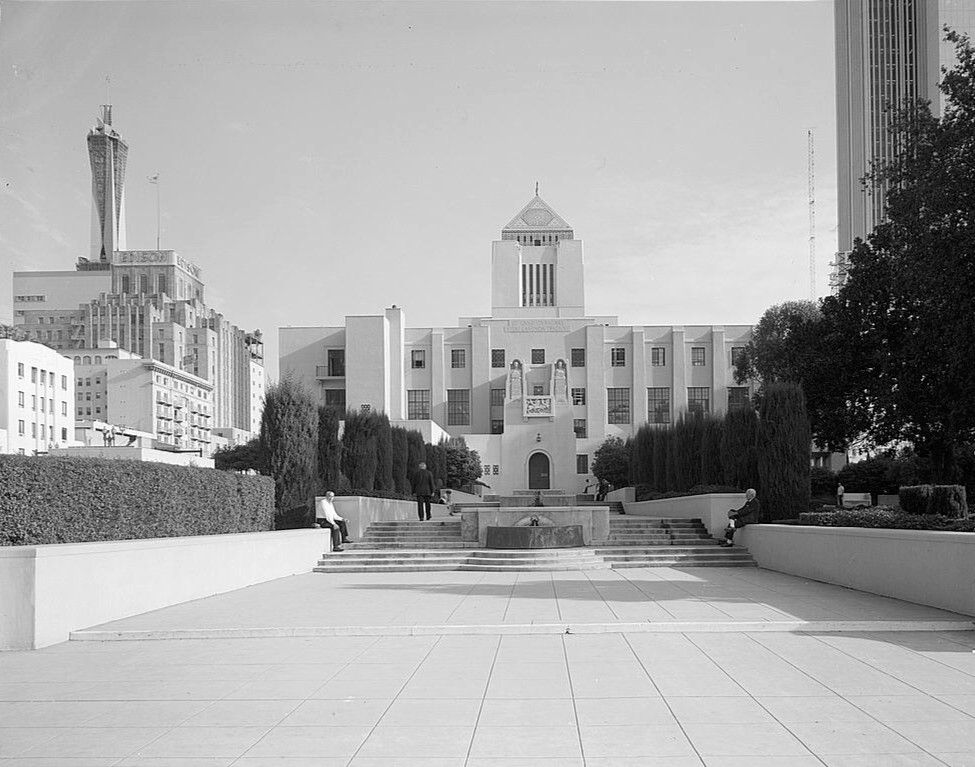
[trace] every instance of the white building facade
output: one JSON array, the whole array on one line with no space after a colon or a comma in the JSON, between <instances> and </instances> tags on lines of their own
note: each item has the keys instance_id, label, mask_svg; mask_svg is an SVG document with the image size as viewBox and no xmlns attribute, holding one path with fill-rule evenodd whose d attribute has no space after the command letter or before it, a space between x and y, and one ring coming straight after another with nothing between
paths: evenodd
<instances>
[{"instance_id":1,"label":"white building facade","mask_svg":"<svg viewBox=\"0 0 975 767\"><path fill-rule=\"evenodd\" d=\"M734 383L733 359L751 338L751 326L620 326L616 317L589 316L585 309L583 245L566 222L537 196L504 228L492 251L492 315L461 319L455 327L407 328L403 309L394 306L375 316L346 316L344 326L280 329L280 373L296 375L318 394L321 404L357 410L368 409L385 412L395 422L430 434L435 424L452 436L461 436L481 455L485 483L498 495L527 490L556 490L579 493L592 481L590 468L595 450L610 436L629 437L645 423L670 424L684 411L716 413L748 404L752 388Z\"/></svg>"},{"instance_id":2,"label":"white building facade","mask_svg":"<svg viewBox=\"0 0 975 767\"><path fill-rule=\"evenodd\" d=\"M0 339L0 430L6 434L4 452L32 455L46 452L50 449L74 445L74 378L72 361L47 346L33 342Z\"/></svg>"}]
</instances>

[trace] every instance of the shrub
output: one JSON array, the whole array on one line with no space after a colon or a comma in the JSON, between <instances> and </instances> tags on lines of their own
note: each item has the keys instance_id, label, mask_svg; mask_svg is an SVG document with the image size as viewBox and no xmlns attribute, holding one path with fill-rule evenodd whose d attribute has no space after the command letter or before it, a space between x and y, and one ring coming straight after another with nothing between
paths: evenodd
<instances>
[{"instance_id":1,"label":"shrub","mask_svg":"<svg viewBox=\"0 0 975 767\"><path fill-rule=\"evenodd\" d=\"M615 487L624 487L629 485L630 455L632 445L630 440L625 441L618 437L608 437L595 452L591 470L594 476L609 483Z\"/></svg>"},{"instance_id":2,"label":"shrub","mask_svg":"<svg viewBox=\"0 0 975 767\"><path fill-rule=\"evenodd\" d=\"M656 500L670 498L717 493L741 493L742 489L724 485L698 485L684 491L655 492L647 486L644 485L635 487L636 497L636 501L647 500Z\"/></svg>"},{"instance_id":3,"label":"shrub","mask_svg":"<svg viewBox=\"0 0 975 767\"><path fill-rule=\"evenodd\" d=\"M377 470L376 468L375 486L377 490L390 491L395 491L393 471L392 432L388 416L384 413L372 413L369 419L369 428L375 438Z\"/></svg>"},{"instance_id":4,"label":"shrub","mask_svg":"<svg viewBox=\"0 0 975 767\"><path fill-rule=\"evenodd\" d=\"M810 497L809 471L810 464L811 436L803 392L799 385L792 383L771 383L766 386L762 401L760 417L758 463L761 491L762 521L774 517L790 517L807 509Z\"/></svg>"},{"instance_id":5,"label":"shrub","mask_svg":"<svg viewBox=\"0 0 975 767\"><path fill-rule=\"evenodd\" d=\"M274 482L269 478L205 469L144 462L66 457L0 455L0 545L31 545L267 531L272 528L274 504Z\"/></svg>"},{"instance_id":6,"label":"shrub","mask_svg":"<svg viewBox=\"0 0 975 767\"><path fill-rule=\"evenodd\" d=\"M323 407L318 408L318 444L317 448L319 487L322 493L328 490L334 491L341 486L341 469L342 445L338 437L339 424L341 412L333 407Z\"/></svg>"},{"instance_id":7,"label":"shrub","mask_svg":"<svg viewBox=\"0 0 975 767\"><path fill-rule=\"evenodd\" d=\"M799 520L800 524L815 526L851 527L887 529L903 529L966 532L975 532L975 519L960 520L938 515L919 515L894 510L888 507L868 508L822 512L801 513Z\"/></svg>"},{"instance_id":8,"label":"shrub","mask_svg":"<svg viewBox=\"0 0 975 767\"><path fill-rule=\"evenodd\" d=\"M721 447L724 428L723 420L714 417L710 417L703 420L701 452L700 482L705 485L720 485L724 478L721 460Z\"/></svg>"},{"instance_id":9,"label":"shrub","mask_svg":"<svg viewBox=\"0 0 975 767\"><path fill-rule=\"evenodd\" d=\"M931 489L931 485L916 485L914 486L906 486L900 488L898 494L900 507L905 513L919 515L927 514L930 505Z\"/></svg>"},{"instance_id":10,"label":"shrub","mask_svg":"<svg viewBox=\"0 0 975 767\"><path fill-rule=\"evenodd\" d=\"M263 472L266 468L266 463L260 447L259 438L254 438L248 442L230 447L218 449L213 456L215 469L229 471L241 471L252 470Z\"/></svg>"},{"instance_id":11,"label":"shrub","mask_svg":"<svg viewBox=\"0 0 975 767\"><path fill-rule=\"evenodd\" d=\"M758 420L756 411L751 408L747 408L728 412L725 419L721 442L721 460L724 484L744 488L755 488L759 486L757 459Z\"/></svg>"},{"instance_id":12,"label":"shrub","mask_svg":"<svg viewBox=\"0 0 975 767\"><path fill-rule=\"evenodd\" d=\"M667 454L669 438L669 430L655 429L653 432L653 437L652 458L653 462L652 483L654 489L658 491L663 491L667 489Z\"/></svg>"},{"instance_id":13,"label":"shrub","mask_svg":"<svg viewBox=\"0 0 975 767\"><path fill-rule=\"evenodd\" d=\"M408 475L409 441L409 432L401 427L393 427L392 432L392 469L394 490L400 494L408 494L411 490Z\"/></svg>"},{"instance_id":14,"label":"shrub","mask_svg":"<svg viewBox=\"0 0 975 767\"><path fill-rule=\"evenodd\" d=\"M959 518L967 516L966 488L961 485L933 485L931 495L929 513L952 518Z\"/></svg>"},{"instance_id":15,"label":"shrub","mask_svg":"<svg viewBox=\"0 0 975 767\"><path fill-rule=\"evenodd\" d=\"M838 484L837 473L823 467L814 467L810 469L810 486L811 496L816 497L835 497Z\"/></svg>"}]
</instances>

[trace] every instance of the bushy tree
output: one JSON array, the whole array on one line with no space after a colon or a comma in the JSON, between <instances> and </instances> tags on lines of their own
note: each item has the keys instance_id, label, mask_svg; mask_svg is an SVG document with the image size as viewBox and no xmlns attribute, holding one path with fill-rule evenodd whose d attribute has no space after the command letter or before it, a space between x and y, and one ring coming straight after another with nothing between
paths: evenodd
<instances>
[{"instance_id":1,"label":"bushy tree","mask_svg":"<svg viewBox=\"0 0 975 767\"><path fill-rule=\"evenodd\" d=\"M631 445L629 440L625 441L619 437L614 436L606 439L595 452L591 468L593 475L617 488L625 487L630 484L630 457Z\"/></svg>"},{"instance_id":2,"label":"bushy tree","mask_svg":"<svg viewBox=\"0 0 975 767\"><path fill-rule=\"evenodd\" d=\"M239 471L255 470L263 474L266 470L266 461L261 449L259 436L247 442L230 447L218 449L214 454L214 462L215 468L220 470Z\"/></svg>"},{"instance_id":3,"label":"bushy tree","mask_svg":"<svg viewBox=\"0 0 975 767\"><path fill-rule=\"evenodd\" d=\"M376 452L377 450L375 434L370 427L369 414L350 410L345 413L344 427L342 439L342 470L352 489L370 491L375 491L375 478L378 464Z\"/></svg>"},{"instance_id":4,"label":"bushy tree","mask_svg":"<svg viewBox=\"0 0 975 767\"><path fill-rule=\"evenodd\" d=\"M342 462L342 444L338 436L340 420L342 414L340 410L332 407L320 406L318 410L318 467L319 489L322 494L327 491L337 492L342 486L341 466Z\"/></svg>"},{"instance_id":5,"label":"bushy tree","mask_svg":"<svg viewBox=\"0 0 975 767\"><path fill-rule=\"evenodd\" d=\"M368 422L370 433L375 437L376 453L376 469L375 490L389 492L396 490L393 475L393 452L391 427L388 416L384 413L371 413Z\"/></svg>"},{"instance_id":6,"label":"bushy tree","mask_svg":"<svg viewBox=\"0 0 975 767\"><path fill-rule=\"evenodd\" d=\"M442 444L444 460L444 487L459 489L470 485L482 476L482 467L478 453L468 447L463 437L456 437L448 440Z\"/></svg>"},{"instance_id":7,"label":"bushy tree","mask_svg":"<svg viewBox=\"0 0 975 767\"><path fill-rule=\"evenodd\" d=\"M773 383L766 386L761 405L759 431L758 467L763 520L797 518L799 514L808 511L810 495L810 467L811 437L802 388L796 383Z\"/></svg>"},{"instance_id":8,"label":"bushy tree","mask_svg":"<svg viewBox=\"0 0 975 767\"><path fill-rule=\"evenodd\" d=\"M315 402L302 385L291 377L286 377L266 391L259 443L265 460L267 470L275 482L275 504L280 511L307 505L310 519L311 503L316 490L318 426L318 414Z\"/></svg>"}]
</instances>

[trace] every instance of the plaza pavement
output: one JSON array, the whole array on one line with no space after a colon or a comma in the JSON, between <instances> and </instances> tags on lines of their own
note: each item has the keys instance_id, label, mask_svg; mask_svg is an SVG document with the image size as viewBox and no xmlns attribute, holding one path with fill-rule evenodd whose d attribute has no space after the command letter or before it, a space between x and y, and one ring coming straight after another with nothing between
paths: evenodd
<instances>
[{"instance_id":1,"label":"plaza pavement","mask_svg":"<svg viewBox=\"0 0 975 767\"><path fill-rule=\"evenodd\" d=\"M861 767L865 765L975 765L975 631L757 632L725 628L721 634L704 631L398 636L349 636L73 641L37 651L0 653L0 767L216 766L259 767L609 767L691 767ZM416 621L475 626L488 632L532 620L619 623L669 615L671 623L692 618L748 626L759 615L772 622L788 618L928 621L963 617L760 570L702 569L572 573L446 573L294 577L113 623L114 627L264 626L302 616L301 625L350 620L395 628Z\"/></svg>"}]
</instances>

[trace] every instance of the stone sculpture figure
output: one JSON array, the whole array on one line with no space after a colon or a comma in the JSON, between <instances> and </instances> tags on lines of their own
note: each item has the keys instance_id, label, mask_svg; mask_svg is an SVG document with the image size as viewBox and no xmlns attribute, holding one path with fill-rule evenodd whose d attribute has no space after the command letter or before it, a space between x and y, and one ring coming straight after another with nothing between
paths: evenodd
<instances>
[{"instance_id":1,"label":"stone sculpture figure","mask_svg":"<svg viewBox=\"0 0 975 767\"><path fill-rule=\"evenodd\" d=\"M560 359L556 362L554 370L553 395L557 401L564 401L568 399L567 373L565 360Z\"/></svg>"},{"instance_id":2,"label":"stone sculpture figure","mask_svg":"<svg viewBox=\"0 0 975 767\"><path fill-rule=\"evenodd\" d=\"M516 399L523 397L522 366L520 360L514 360L511 365L509 373L509 398Z\"/></svg>"}]
</instances>

